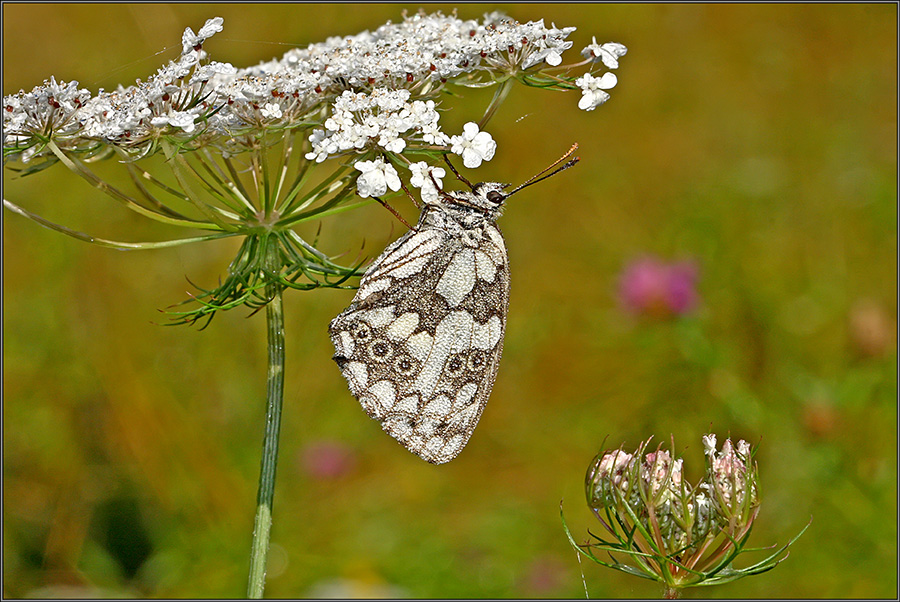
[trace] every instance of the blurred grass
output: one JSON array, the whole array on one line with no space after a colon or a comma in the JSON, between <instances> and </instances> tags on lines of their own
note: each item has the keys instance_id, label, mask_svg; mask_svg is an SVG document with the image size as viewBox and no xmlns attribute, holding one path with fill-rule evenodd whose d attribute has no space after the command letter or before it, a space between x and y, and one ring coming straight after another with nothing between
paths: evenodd
<instances>
[{"instance_id":1,"label":"blurred grass","mask_svg":"<svg viewBox=\"0 0 900 602\"><path fill-rule=\"evenodd\" d=\"M600 445L673 435L695 480L702 465L700 435L707 431L759 441L764 506L750 544L786 543L812 515L814 524L776 571L726 586L689 592L691 597L897 597L897 372L896 367L897 79L896 5L460 5L465 19L498 8L516 17L576 26L575 52L594 36L628 45L611 102L590 114L576 110L577 97L516 88L491 124L499 155L476 174L479 179L521 182L579 141L582 164L516 197L502 221L512 262L512 295L503 363L490 403L468 448L451 464L434 468L404 451L361 411L332 362L326 326L351 298L350 291L295 293L287 296L288 374L268 597L293 597L328 592L423 597L581 597L581 574L557 517L561 498L574 534L592 526L581 493L584 470ZM265 334L262 315L247 319L242 309L222 314L205 331L160 327L158 309L183 299L191 281L209 285L226 269L235 241L142 253L118 253L73 241L4 212L4 488L3 595L8 596L233 597L244 593L264 411ZM51 75L97 90L144 78L175 53L183 28L220 14L226 29L207 45L213 58L243 66L280 55L289 47L374 28L417 5L3 5L4 94L29 89ZM102 236L133 240L161 239L180 234L132 215L59 167L23 181L4 176L4 197L58 222ZM622 266L642 254L699 261L702 307L695 315L674 322L647 322L624 316L614 294ZM377 206L322 223L327 252L355 251L364 236L373 254L399 232ZM585 564L584 574L591 597L656 597L657 586ZM339 478L318 478L303 466L308 444L336 439L355 460ZM472 93L471 101L444 117L449 131L476 114L487 98Z\"/></svg>"}]
</instances>

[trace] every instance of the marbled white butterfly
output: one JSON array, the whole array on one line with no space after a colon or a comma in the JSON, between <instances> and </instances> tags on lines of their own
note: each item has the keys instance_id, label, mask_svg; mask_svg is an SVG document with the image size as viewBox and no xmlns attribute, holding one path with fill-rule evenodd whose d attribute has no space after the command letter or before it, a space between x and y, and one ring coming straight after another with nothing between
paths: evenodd
<instances>
[{"instance_id":1,"label":"marbled white butterfly","mask_svg":"<svg viewBox=\"0 0 900 602\"><path fill-rule=\"evenodd\" d=\"M495 222L500 216L506 199L519 190L576 164L578 157L545 175L575 151L577 143L561 159L509 193L503 192L509 185L491 182L472 185L447 162L454 174L472 190L440 192L436 201L424 205L417 225L388 247L365 272L352 303L330 323L329 332L336 351L334 357L353 394L370 417L380 421L384 430L415 454L431 463L442 464L456 457L469 440L491 393L502 351L509 296L509 264L503 237Z\"/></svg>"}]
</instances>

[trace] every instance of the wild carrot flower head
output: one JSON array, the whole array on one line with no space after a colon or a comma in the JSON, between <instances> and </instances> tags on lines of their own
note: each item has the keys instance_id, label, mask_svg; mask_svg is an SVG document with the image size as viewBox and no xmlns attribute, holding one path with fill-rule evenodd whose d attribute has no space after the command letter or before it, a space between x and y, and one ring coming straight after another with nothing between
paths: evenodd
<instances>
[{"instance_id":1,"label":"wild carrot flower head","mask_svg":"<svg viewBox=\"0 0 900 602\"><path fill-rule=\"evenodd\" d=\"M74 82L58 82L52 77L32 90L3 97L3 150L5 167L26 176L58 162L138 213L168 224L208 231L204 236L165 242L169 245L239 235L247 240L220 288L202 293L203 308L183 315L187 322L228 307L265 302L258 292L268 282L298 289L340 285L357 271L334 262L292 229L298 224L346 210L353 199L398 194L405 182L419 190L424 200L435 200L443 169L437 166L443 155L456 154L469 169L494 158L498 145L485 127L513 83L558 90L585 90L591 97L578 105L590 111L606 99L616 78L609 73L627 51L621 43L593 44L582 51L585 60L565 66L563 59L573 27L546 26L543 21L520 23L498 12L473 20L421 12L377 28L291 50L278 58L245 68L211 60L207 48L224 26L222 18L209 19L196 33L188 27L182 36L179 55L142 81L93 94ZM498 87L483 116L467 122L462 132L447 132L440 118L463 87ZM134 190L115 188L91 171L90 162L113 157L130 175ZM161 153L177 184L150 172L143 160ZM67 234L75 234L5 201L7 208ZM154 245L104 242L117 248L150 248ZM81 234L82 240L101 241Z\"/></svg>"}]
</instances>

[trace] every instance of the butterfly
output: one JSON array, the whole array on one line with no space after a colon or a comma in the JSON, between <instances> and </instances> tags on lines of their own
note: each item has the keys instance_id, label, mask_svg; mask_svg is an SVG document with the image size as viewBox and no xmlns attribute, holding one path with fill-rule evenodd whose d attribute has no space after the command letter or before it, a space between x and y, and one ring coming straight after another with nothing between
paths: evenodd
<instances>
[{"instance_id":1,"label":"butterfly","mask_svg":"<svg viewBox=\"0 0 900 602\"><path fill-rule=\"evenodd\" d=\"M505 201L516 192L578 163L577 157L548 174L578 148L576 143L563 157L512 191L505 192L509 184L490 182L471 184L447 162L453 172L470 190L439 192L436 200L424 204L417 224L383 251L361 277L359 288L350 305L330 323L329 334L335 349L334 358L353 393L369 416L380 422L384 430L408 449L430 463L443 464L455 458L467 444L491 394L502 352L509 298L509 263L505 243L496 221L501 216Z\"/></svg>"}]
</instances>

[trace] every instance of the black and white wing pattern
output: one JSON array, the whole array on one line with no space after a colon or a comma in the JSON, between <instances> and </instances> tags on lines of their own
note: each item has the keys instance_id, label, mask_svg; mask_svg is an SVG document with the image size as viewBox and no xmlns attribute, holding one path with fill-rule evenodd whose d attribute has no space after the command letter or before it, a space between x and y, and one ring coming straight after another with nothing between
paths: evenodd
<instances>
[{"instance_id":1,"label":"black and white wing pattern","mask_svg":"<svg viewBox=\"0 0 900 602\"><path fill-rule=\"evenodd\" d=\"M330 323L329 332L336 351L334 357L351 390L370 417L380 421L384 430L415 454L436 465L453 460L467 443L485 407L496 378L503 345L509 297L509 263L504 241L496 222L509 195L577 164L577 156L556 168L579 147L576 143L558 161L508 193L508 184L485 182L473 185L458 174L448 160L448 166L472 191L439 191L438 198L425 204L416 227L387 247L364 274L352 303Z\"/></svg>"},{"instance_id":2,"label":"black and white wing pattern","mask_svg":"<svg viewBox=\"0 0 900 602\"><path fill-rule=\"evenodd\" d=\"M351 305L331 322L329 332L336 351L334 357L352 392L370 417L381 422L383 429L415 454L434 464L446 463L457 456L469 440L487 402L495 380L502 351L509 295L509 265L504 241L494 221L500 212L460 220L459 206L448 212L441 206L427 206L417 226L387 248L366 271ZM498 206L503 200L496 197L490 202ZM452 204L454 199L448 196L442 200Z\"/></svg>"}]
</instances>

